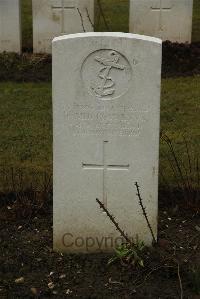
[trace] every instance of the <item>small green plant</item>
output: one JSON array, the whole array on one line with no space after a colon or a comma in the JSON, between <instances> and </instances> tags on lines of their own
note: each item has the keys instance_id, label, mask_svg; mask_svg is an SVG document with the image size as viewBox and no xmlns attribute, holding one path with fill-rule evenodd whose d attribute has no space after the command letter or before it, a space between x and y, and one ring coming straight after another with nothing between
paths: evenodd
<instances>
[{"instance_id":1,"label":"small green plant","mask_svg":"<svg viewBox=\"0 0 200 299\"><path fill-rule=\"evenodd\" d=\"M144 243L141 241L137 240L137 243L133 245L129 244L123 244L119 246L115 249L115 255L111 258L109 259L108 264L109 265L115 262L120 261L122 265L130 265L144 267L144 262L142 258L142 254L145 247Z\"/></svg>"},{"instance_id":2,"label":"small green plant","mask_svg":"<svg viewBox=\"0 0 200 299\"><path fill-rule=\"evenodd\" d=\"M189 278L191 285L192 288L194 292L198 295L200 295L200 267L198 266L199 267L194 267L190 270L189 274Z\"/></svg>"},{"instance_id":3,"label":"small green plant","mask_svg":"<svg viewBox=\"0 0 200 299\"><path fill-rule=\"evenodd\" d=\"M139 240L138 235L135 242L134 243L128 235L128 234L123 231L113 215L112 215L104 205L99 199L96 199L96 200L100 207L106 214L107 216L114 225L117 231L118 231L125 241L125 243L123 243L115 249L115 254L108 262L109 265L117 261L120 261L122 265L132 265L137 266L144 267L144 263L142 257L143 251L145 247L144 242ZM153 239L153 244L156 244L156 239L153 232L152 228L147 215L146 209L143 204L143 200L140 194L140 188L137 182L135 182L139 204L141 207L142 212Z\"/></svg>"},{"instance_id":4,"label":"small green plant","mask_svg":"<svg viewBox=\"0 0 200 299\"><path fill-rule=\"evenodd\" d=\"M119 246L115 249L115 254L108 262L109 265L117 261L120 261L122 265L130 265L138 266L138 265L142 267L144 266L143 260L141 256L142 252L144 248L145 247L143 242L139 241L138 237L136 238L136 242L134 243L125 232L121 229L119 225L116 221L114 217L99 199L96 199L96 200L100 207L106 214L110 220L114 225L116 229L124 239L126 243L124 243Z\"/></svg>"}]
</instances>

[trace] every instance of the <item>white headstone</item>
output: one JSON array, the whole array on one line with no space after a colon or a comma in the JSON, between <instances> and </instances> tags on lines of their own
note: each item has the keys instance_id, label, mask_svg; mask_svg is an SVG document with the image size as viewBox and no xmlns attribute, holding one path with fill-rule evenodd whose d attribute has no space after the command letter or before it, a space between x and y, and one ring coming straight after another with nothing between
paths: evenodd
<instances>
[{"instance_id":1,"label":"white headstone","mask_svg":"<svg viewBox=\"0 0 200 299\"><path fill-rule=\"evenodd\" d=\"M32 0L33 20L33 47L34 53L51 53L51 42L54 37L66 34L75 33L80 33L86 31L93 31L94 15L94 0Z\"/></svg>"},{"instance_id":2,"label":"white headstone","mask_svg":"<svg viewBox=\"0 0 200 299\"><path fill-rule=\"evenodd\" d=\"M0 0L0 52L15 52L20 53L21 51L21 30L20 9L20 1L18 0Z\"/></svg>"},{"instance_id":3,"label":"white headstone","mask_svg":"<svg viewBox=\"0 0 200 299\"><path fill-rule=\"evenodd\" d=\"M69 252L80 252L111 251L121 240L120 235L104 212L100 210L95 198L98 198L116 218L122 229L131 237L135 238L137 234L147 244L151 244L152 238L139 205L134 182L138 182L141 187L141 192L153 230L156 236L157 226L157 208L159 137L160 92L161 64L161 40L154 38L130 34L116 33L82 33L55 38L53 42L53 99L54 147L54 249Z\"/></svg>"},{"instance_id":4,"label":"white headstone","mask_svg":"<svg viewBox=\"0 0 200 299\"><path fill-rule=\"evenodd\" d=\"M150 36L158 37L163 40L169 40L173 42L185 43L186 42L191 42L192 22L193 0L130 0L130 32L140 34L144 34Z\"/></svg>"}]
</instances>

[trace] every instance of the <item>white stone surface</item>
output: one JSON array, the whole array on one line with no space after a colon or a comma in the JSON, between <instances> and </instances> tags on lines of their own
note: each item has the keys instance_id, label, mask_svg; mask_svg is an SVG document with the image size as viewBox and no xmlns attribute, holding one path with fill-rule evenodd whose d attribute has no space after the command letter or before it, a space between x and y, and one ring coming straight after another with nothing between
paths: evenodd
<instances>
[{"instance_id":1,"label":"white stone surface","mask_svg":"<svg viewBox=\"0 0 200 299\"><path fill-rule=\"evenodd\" d=\"M0 52L6 51L9 52L15 52L20 53L21 51L21 29L20 8L20 1L18 0L0 0Z\"/></svg>"},{"instance_id":2,"label":"white stone surface","mask_svg":"<svg viewBox=\"0 0 200 299\"><path fill-rule=\"evenodd\" d=\"M159 143L160 88L161 68L161 40L154 38L130 34L116 33L82 33L55 38L53 42L53 113L54 187L54 249L66 252L81 252L112 251L115 245L120 244L120 236L106 215L100 209L96 201L96 197L103 202L111 213L115 216L122 229L134 238L138 235L147 244L151 244L152 238L139 205L134 182L138 182L141 187L141 192L153 230L156 236L157 228L157 206Z\"/></svg>"},{"instance_id":3,"label":"white stone surface","mask_svg":"<svg viewBox=\"0 0 200 299\"><path fill-rule=\"evenodd\" d=\"M57 36L74 33L78 33L86 31L93 31L94 15L94 0L32 0L33 20L33 47L34 53L51 53L51 43L53 38Z\"/></svg>"},{"instance_id":4,"label":"white stone surface","mask_svg":"<svg viewBox=\"0 0 200 299\"><path fill-rule=\"evenodd\" d=\"M163 40L169 40L173 42L191 42L192 22L193 0L130 0L130 32L140 34L144 34L150 36L158 37Z\"/></svg>"}]
</instances>

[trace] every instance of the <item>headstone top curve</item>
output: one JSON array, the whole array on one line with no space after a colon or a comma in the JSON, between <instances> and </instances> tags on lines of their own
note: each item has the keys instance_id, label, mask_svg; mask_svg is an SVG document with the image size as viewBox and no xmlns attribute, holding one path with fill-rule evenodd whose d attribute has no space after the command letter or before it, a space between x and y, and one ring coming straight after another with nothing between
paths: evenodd
<instances>
[{"instance_id":1,"label":"headstone top curve","mask_svg":"<svg viewBox=\"0 0 200 299\"><path fill-rule=\"evenodd\" d=\"M58 42L64 40L74 39L77 38L96 37L114 37L131 39L147 41L153 42L158 44L162 44L162 40L159 38L152 37L150 36L135 34L130 33L114 32L88 32L84 33L81 33L64 35L56 37L53 39L52 43Z\"/></svg>"}]
</instances>

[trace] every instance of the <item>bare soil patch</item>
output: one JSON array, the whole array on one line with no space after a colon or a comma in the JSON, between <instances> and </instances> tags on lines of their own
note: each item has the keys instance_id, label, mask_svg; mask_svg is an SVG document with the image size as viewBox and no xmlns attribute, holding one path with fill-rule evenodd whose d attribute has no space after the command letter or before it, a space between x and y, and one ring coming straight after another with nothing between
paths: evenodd
<instances>
[{"instance_id":1,"label":"bare soil patch","mask_svg":"<svg viewBox=\"0 0 200 299\"><path fill-rule=\"evenodd\" d=\"M129 265L124 266L119 263L108 266L107 262L111 256L103 254L75 255L58 254L52 251L52 207L51 203L44 209L38 210L23 218L22 214L16 212L15 201L10 197L0 209L0 217L1 221L0 232L1 250L0 259L0 298L71 298L166 298L170 299L181 298L181 291L184 298L199 299L198 290L199 276L194 275L200 267L200 219L198 211L189 209L184 205L167 203L168 202L160 197L159 217L159 241L157 247L144 251L144 268L136 268Z\"/></svg>"}]
</instances>

